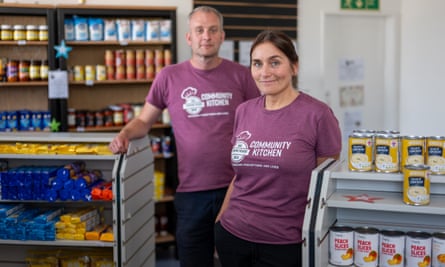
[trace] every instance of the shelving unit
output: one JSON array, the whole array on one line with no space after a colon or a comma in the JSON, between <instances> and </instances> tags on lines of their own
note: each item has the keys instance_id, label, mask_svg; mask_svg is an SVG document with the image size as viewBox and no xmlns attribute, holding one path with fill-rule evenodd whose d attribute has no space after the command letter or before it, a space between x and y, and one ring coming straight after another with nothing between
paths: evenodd
<instances>
[{"instance_id":1,"label":"shelving unit","mask_svg":"<svg viewBox=\"0 0 445 267\"><path fill-rule=\"evenodd\" d=\"M0 6L0 24L4 24L13 25L18 24L25 25L29 24L42 25L48 25L48 41L6 41L0 40L0 58L6 59L25 60L35 59L40 60L48 60L49 69L55 69L55 59L53 51L56 30L55 26L55 12L52 6L46 5L12 4L1 3ZM48 84L46 81L38 82L6 82L0 81L0 109L8 111L25 109L34 110L51 110L51 114L56 112L53 108L55 103L48 99Z\"/></svg>"},{"instance_id":2,"label":"shelving unit","mask_svg":"<svg viewBox=\"0 0 445 267\"><path fill-rule=\"evenodd\" d=\"M28 250L46 250L70 248L79 250L98 249L105 251L112 252L115 266L140 266L155 267L154 203L153 197L153 179L154 161L149 144L148 137L131 141L127 155L105 155L85 154L67 155L59 154L55 155L31 154L0 154L0 160L6 160L10 168L26 165L45 166L51 165L60 166L79 160L86 162L87 167L101 170L105 179L112 180L114 201L93 201L89 202L57 201L53 202L37 201L4 200L0 202L13 203L24 203L41 207L80 207L93 206L104 207L104 222L113 226L114 242L58 240L54 241L12 240L0 240L0 265L5 264L12 267L27 266L25 260ZM76 144L108 144L115 134L79 133L31 133L0 133L0 143L9 143Z\"/></svg>"},{"instance_id":3,"label":"shelving unit","mask_svg":"<svg viewBox=\"0 0 445 267\"><path fill-rule=\"evenodd\" d=\"M307 246L304 252L305 266L313 266L322 267L329 266L329 228L334 225L339 225L355 227L374 227L380 230L421 231L432 233L445 231L444 221L445 217L445 180L443 176L431 175L431 200L429 205L421 206L413 206L403 203L403 174L399 173L354 172L348 171L346 161L332 161L328 167L318 170L314 177L318 177L318 183L314 182L311 186L308 198L312 200L317 199L316 205L308 205L303 233Z\"/></svg>"}]
</instances>

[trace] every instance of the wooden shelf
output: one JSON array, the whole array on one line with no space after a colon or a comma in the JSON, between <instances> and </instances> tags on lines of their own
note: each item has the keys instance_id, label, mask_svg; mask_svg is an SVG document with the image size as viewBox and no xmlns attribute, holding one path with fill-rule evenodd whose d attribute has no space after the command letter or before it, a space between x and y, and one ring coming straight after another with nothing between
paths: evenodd
<instances>
[{"instance_id":1,"label":"wooden shelf","mask_svg":"<svg viewBox=\"0 0 445 267\"><path fill-rule=\"evenodd\" d=\"M100 81L96 80L92 81L70 81L69 84L72 85L79 85L86 86L101 85L120 84L145 84L152 83L153 81L153 79L143 79L139 80L133 79L135 80L106 80Z\"/></svg>"},{"instance_id":2,"label":"wooden shelf","mask_svg":"<svg viewBox=\"0 0 445 267\"><path fill-rule=\"evenodd\" d=\"M46 46L48 45L48 41L31 41L21 40L19 41L0 41L0 45L9 45L9 46L13 45L20 46L28 45L37 46Z\"/></svg>"},{"instance_id":3,"label":"wooden shelf","mask_svg":"<svg viewBox=\"0 0 445 267\"><path fill-rule=\"evenodd\" d=\"M71 129L69 129L69 132L117 132L121 130L123 126L111 126L107 127L79 127ZM167 129L171 127L171 126L172 125L168 124L157 123L153 125L151 129Z\"/></svg>"},{"instance_id":4,"label":"wooden shelf","mask_svg":"<svg viewBox=\"0 0 445 267\"><path fill-rule=\"evenodd\" d=\"M175 239L174 235L173 235L169 233L167 235L163 236L156 236L155 243L157 244L170 243L175 241Z\"/></svg>"},{"instance_id":5,"label":"wooden shelf","mask_svg":"<svg viewBox=\"0 0 445 267\"><path fill-rule=\"evenodd\" d=\"M66 43L67 45L80 46L92 46L105 45L116 46L118 45L123 46L127 46L148 45L171 45L171 41L159 41L155 40L157 41L67 41Z\"/></svg>"},{"instance_id":6,"label":"wooden shelf","mask_svg":"<svg viewBox=\"0 0 445 267\"><path fill-rule=\"evenodd\" d=\"M39 86L43 86L47 87L48 85L48 81L29 81L25 82L0 82L0 87L21 87L30 86L34 86L38 87Z\"/></svg>"}]
</instances>

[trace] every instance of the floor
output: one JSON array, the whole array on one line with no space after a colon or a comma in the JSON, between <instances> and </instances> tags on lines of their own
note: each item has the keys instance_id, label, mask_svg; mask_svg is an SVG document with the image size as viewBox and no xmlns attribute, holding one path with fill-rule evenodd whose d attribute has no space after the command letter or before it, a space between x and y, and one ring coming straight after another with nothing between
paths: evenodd
<instances>
[{"instance_id":1,"label":"floor","mask_svg":"<svg viewBox=\"0 0 445 267\"><path fill-rule=\"evenodd\" d=\"M156 267L180 267L179 261L177 259L174 246L169 247L157 249L156 252ZM221 267L220 263L216 258L215 261L214 267Z\"/></svg>"}]
</instances>

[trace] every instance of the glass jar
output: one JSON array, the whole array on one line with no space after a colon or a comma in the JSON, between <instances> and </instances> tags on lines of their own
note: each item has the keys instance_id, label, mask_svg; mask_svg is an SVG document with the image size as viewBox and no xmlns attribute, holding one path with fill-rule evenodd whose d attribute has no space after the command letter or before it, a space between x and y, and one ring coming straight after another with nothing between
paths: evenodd
<instances>
[{"instance_id":1,"label":"glass jar","mask_svg":"<svg viewBox=\"0 0 445 267\"><path fill-rule=\"evenodd\" d=\"M9 41L13 39L12 28L12 27L13 26L4 24L0 26L1 35L0 36L2 41Z\"/></svg>"},{"instance_id":2,"label":"glass jar","mask_svg":"<svg viewBox=\"0 0 445 267\"><path fill-rule=\"evenodd\" d=\"M27 25L26 28L26 40L29 41L35 41L39 40L39 36L38 27L35 25Z\"/></svg>"},{"instance_id":3,"label":"glass jar","mask_svg":"<svg viewBox=\"0 0 445 267\"><path fill-rule=\"evenodd\" d=\"M30 61L26 60L21 60L19 63L18 71L19 81L29 81L30 77L29 69L30 67Z\"/></svg>"},{"instance_id":4,"label":"glass jar","mask_svg":"<svg viewBox=\"0 0 445 267\"><path fill-rule=\"evenodd\" d=\"M9 60L7 64L6 71L7 81L10 82L14 82L18 81L18 61L16 60Z\"/></svg>"},{"instance_id":5,"label":"glass jar","mask_svg":"<svg viewBox=\"0 0 445 267\"><path fill-rule=\"evenodd\" d=\"M39 25L39 32L38 37L40 41L48 41L48 26L46 25Z\"/></svg>"},{"instance_id":6,"label":"glass jar","mask_svg":"<svg viewBox=\"0 0 445 267\"><path fill-rule=\"evenodd\" d=\"M40 69L41 61L39 60L31 60L30 65L29 74L30 72L30 80L33 81L37 81L41 79L40 74Z\"/></svg>"},{"instance_id":7,"label":"glass jar","mask_svg":"<svg viewBox=\"0 0 445 267\"><path fill-rule=\"evenodd\" d=\"M26 40L26 35L25 26L23 25L14 25L13 28L13 40L17 41Z\"/></svg>"},{"instance_id":8,"label":"glass jar","mask_svg":"<svg viewBox=\"0 0 445 267\"><path fill-rule=\"evenodd\" d=\"M44 81L48 80L48 69L49 71L48 64L48 60L43 60L41 61L40 72L40 76L41 80L45 80Z\"/></svg>"}]
</instances>

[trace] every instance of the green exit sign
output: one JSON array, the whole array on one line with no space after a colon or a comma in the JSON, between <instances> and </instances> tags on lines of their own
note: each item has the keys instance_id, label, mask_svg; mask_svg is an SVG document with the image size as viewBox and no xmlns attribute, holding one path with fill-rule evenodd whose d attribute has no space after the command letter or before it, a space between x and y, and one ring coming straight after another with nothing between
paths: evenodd
<instances>
[{"instance_id":1,"label":"green exit sign","mask_svg":"<svg viewBox=\"0 0 445 267\"><path fill-rule=\"evenodd\" d=\"M379 0L341 0L341 9L352 10L379 10Z\"/></svg>"}]
</instances>

